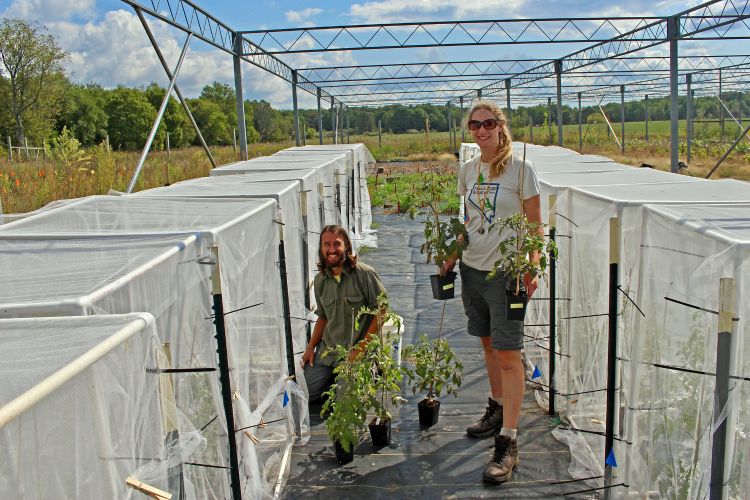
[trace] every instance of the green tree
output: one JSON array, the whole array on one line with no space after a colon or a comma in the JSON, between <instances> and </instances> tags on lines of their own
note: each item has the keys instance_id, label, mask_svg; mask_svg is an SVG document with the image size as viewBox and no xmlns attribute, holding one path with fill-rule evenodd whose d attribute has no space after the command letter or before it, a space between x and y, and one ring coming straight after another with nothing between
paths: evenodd
<instances>
[{"instance_id":1,"label":"green tree","mask_svg":"<svg viewBox=\"0 0 750 500\"><path fill-rule=\"evenodd\" d=\"M120 87L113 91L105 109L109 117L108 130L111 145L117 149L137 149L143 147L156 117L157 111L150 103L143 90ZM164 141L164 132L160 129L155 139L155 143L160 144Z\"/></svg>"},{"instance_id":2,"label":"green tree","mask_svg":"<svg viewBox=\"0 0 750 500\"><path fill-rule=\"evenodd\" d=\"M182 107L174 97L170 96L160 127L160 132L163 130L165 138L167 131L170 135L170 147L179 147L187 145L191 143L197 135L185 112ZM153 82L145 89L145 93L149 101L157 111L161 105L166 89L162 88L157 84Z\"/></svg>"},{"instance_id":3,"label":"green tree","mask_svg":"<svg viewBox=\"0 0 750 500\"><path fill-rule=\"evenodd\" d=\"M65 99L58 120L57 129L61 131L67 127L79 142L85 146L89 146L99 143L104 140L107 134L108 116L104 109L107 101L107 92L101 86L94 84L72 85L68 86Z\"/></svg>"},{"instance_id":4,"label":"green tree","mask_svg":"<svg viewBox=\"0 0 750 500\"><path fill-rule=\"evenodd\" d=\"M202 98L198 98L190 102L190 106L194 117L199 128L207 144L212 145L223 145L232 144L232 130L229 124L229 120L222 110L220 105L210 100Z\"/></svg>"},{"instance_id":5,"label":"green tree","mask_svg":"<svg viewBox=\"0 0 750 500\"><path fill-rule=\"evenodd\" d=\"M62 89L60 84L63 71L63 64L68 54L59 47L52 36L45 33L45 27L19 19L3 19L0 29L0 73L10 81L10 97L9 108L15 124L16 136L20 145L25 139L24 124L29 115L36 114L37 119L50 122L55 114Z\"/></svg>"}]
</instances>

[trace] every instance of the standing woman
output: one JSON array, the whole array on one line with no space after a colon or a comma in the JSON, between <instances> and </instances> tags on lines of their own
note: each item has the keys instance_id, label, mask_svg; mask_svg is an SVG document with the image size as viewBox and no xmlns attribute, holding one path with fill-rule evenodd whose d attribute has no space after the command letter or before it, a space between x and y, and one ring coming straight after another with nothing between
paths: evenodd
<instances>
[{"instance_id":1,"label":"standing woman","mask_svg":"<svg viewBox=\"0 0 750 500\"><path fill-rule=\"evenodd\" d=\"M506 316L506 294L507 278L500 273L490 281L486 279L499 257L498 244L512 235L508 230L489 230L494 221L522 212L530 222L539 222L542 235L539 186L536 174L530 162L525 162L511 151L512 139L502 110L493 102L478 101L469 112L467 125L482 154L463 164L458 177L458 194L465 197L466 227L470 238L459 267L462 283L462 300L468 321L467 328L469 334L481 339L491 392L485 414L465 430L470 437L480 438L495 436L495 448L492 459L483 472L483 481L490 483L502 483L510 479L514 467L518 464L517 427L524 394L524 369L521 356L523 344L523 321L508 320ZM522 278L529 298L537 288L537 278L528 274ZM452 270L456 260L449 260L444 265L442 272ZM539 260L539 254L529 256L534 262Z\"/></svg>"}]
</instances>

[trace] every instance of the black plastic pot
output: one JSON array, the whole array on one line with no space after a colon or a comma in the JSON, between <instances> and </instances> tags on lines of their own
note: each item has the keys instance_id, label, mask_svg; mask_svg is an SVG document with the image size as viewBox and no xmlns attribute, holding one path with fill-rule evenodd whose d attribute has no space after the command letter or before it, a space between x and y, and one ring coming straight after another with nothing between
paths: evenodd
<instances>
[{"instance_id":1,"label":"black plastic pot","mask_svg":"<svg viewBox=\"0 0 750 500\"><path fill-rule=\"evenodd\" d=\"M455 285L454 285L457 273L450 271L444 276L436 274L430 276L433 298L437 300L445 300L454 298Z\"/></svg>"},{"instance_id":2,"label":"black plastic pot","mask_svg":"<svg viewBox=\"0 0 750 500\"><path fill-rule=\"evenodd\" d=\"M422 428L430 428L438 422L439 416L440 402L435 399L424 399L418 403L418 410L420 426Z\"/></svg>"},{"instance_id":3,"label":"black plastic pot","mask_svg":"<svg viewBox=\"0 0 750 500\"><path fill-rule=\"evenodd\" d=\"M378 447L385 447L390 445L391 441L391 425L392 421L390 420L378 422L377 416L368 424L373 446Z\"/></svg>"},{"instance_id":4,"label":"black plastic pot","mask_svg":"<svg viewBox=\"0 0 750 500\"><path fill-rule=\"evenodd\" d=\"M335 454L336 460L339 465L344 465L353 461L354 455L354 444L352 444L349 452L346 452L339 441L334 441Z\"/></svg>"},{"instance_id":5,"label":"black plastic pot","mask_svg":"<svg viewBox=\"0 0 750 500\"><path fill-rule=\"evenodd\" d=\"M521 290L517 295L511 291L506 291L506 304L507 320L522 321L524 320L527 307L527 296L525 290Z\"/></svg>"}]
</instances>

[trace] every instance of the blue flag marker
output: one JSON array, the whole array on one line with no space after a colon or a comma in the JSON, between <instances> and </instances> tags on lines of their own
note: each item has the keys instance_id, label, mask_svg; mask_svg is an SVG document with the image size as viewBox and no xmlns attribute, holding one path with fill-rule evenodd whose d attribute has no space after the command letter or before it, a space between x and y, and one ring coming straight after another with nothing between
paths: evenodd
<instances>
[{"instance_id":1,"label":"blue flag marker","mask_svg":"<svg viewBox=\"0 0 750 500\"><path fill-rule=\"evenodd\" d=\"M537 365L535 368L532 376L532 380L541 377L541 373Z\"/></svg>"},{"instance_id":2,"label":"blue flag marker","mask_svg":"<svg viewBox=\"0 0 750 500\"><path fill-rule=\"evenodd\" d=\"M618 466L616 460L614 453L614 450L612 449L606 459L605 462L606 465L617 468L616 467Z\"/></svg>"},{"instance_id":3,"label":"blue flag marker","mask_svg":"<svg viewBox=\"0 0 750 500\"><path fill-rule=\"evenodd\" d=\"M283 407L286 407L289 403L289 396L287 391L284 392L283 401Z\"/></svg>"}]
</instances>

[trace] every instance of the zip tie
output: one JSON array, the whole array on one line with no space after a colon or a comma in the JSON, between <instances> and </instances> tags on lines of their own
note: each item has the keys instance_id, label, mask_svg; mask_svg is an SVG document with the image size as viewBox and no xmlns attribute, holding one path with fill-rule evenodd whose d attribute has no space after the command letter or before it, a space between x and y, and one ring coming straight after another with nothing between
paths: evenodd
<instances>
[{"instance_id":1,"label":"zip tie","mask_svg":"<svg viewBox=\"0 0 750 500\"><path fill-rule=\"evenodd\" d=\"M646 316L639 307L621 287L620 285L617 285L617 289L621 292L622 292L624 296L628 299L641 314L645 319Z\"/></svg>"},{"instance_id":2,"label":"zip tie","mask_svg":"<svg viewBox=\"0 0 750 500\"><path fill-rule=\"evenodd\" d=\"M671 298L665 296L664 299L670 302L672 302L688 307L706 312L717 315L719 314L718 311L708 309L697 306ZM732 318L733 322L739 321L739 318Z\"/></svg>"},{"instance_id":3,"label":"zip tie","mask_svg":"<svg viewBox=\"0 0 750 500\"><path fill-rule=\"evenodd\" d=\"M259 303L244 307L234 310L226 312L223 313L224 318L225 317L230 314L244 310L256 307L260 305L264 304L264 302L260 302L262 303ZM215 319L216 316L217 315L213 314L208 317L203 319Z\"/></svg>"}]
</instances>

